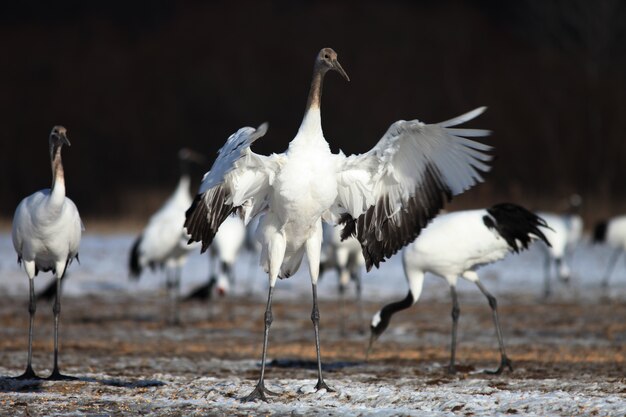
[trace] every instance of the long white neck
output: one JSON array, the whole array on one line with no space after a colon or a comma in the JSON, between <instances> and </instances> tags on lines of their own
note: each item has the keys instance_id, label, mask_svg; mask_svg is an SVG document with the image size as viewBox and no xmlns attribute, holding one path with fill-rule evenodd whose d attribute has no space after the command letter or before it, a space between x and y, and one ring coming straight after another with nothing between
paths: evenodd
<instances>
[{"instance_id":1,"label":"long white neck","mask_svg":"<svg viewBox=\"0 0 626 417\"><path fill-rule=\"evenodd\" d=\"M403 268L405 272L405 276L408 282L412 299L412 303L415 304L419 299L422 291L425 272L412 262L411 246L410 246L404 250L402 259L403 263Z\"/></svg>"},{"instance_id":2,"label":"long white neck","mask_svg":"<svg viewBox=\"0 0 626 417\"><path fill-rule=\"evenodd\" d=\"M320 64L316 62L314 69L304 116L297 134L296 138L298 142L302 141L307 142L317 142L323 139L323 133L321 123L321 114L320 110L321 104L321 99L324 75L326 71Z\"/></svg>"},{"instance_id":3,"label":"long white neck","mask_svg":"<svg viewBox=\"0 0 626 417\"><path fill-rule=\"evenodd\" d=\"M309 108L305 114L302 121L298 131L298 136L315 137L323 137L323 134L321 122L321 116L320 107L314 108Z\"/></svg>"},{"instance_id":4,"label":"long white neck","mask_svg":"<svg viewBox=\"0 0 626 417\"><path fill-rule=\"evenodd\" d=\"M55 148L51 156L51 162L53 178L51 190L51 197L50 201L54 204L61 204L64 202L66 189L65 190L64 171L61 156L61 146Z\"/></svg>"}]
</instances>

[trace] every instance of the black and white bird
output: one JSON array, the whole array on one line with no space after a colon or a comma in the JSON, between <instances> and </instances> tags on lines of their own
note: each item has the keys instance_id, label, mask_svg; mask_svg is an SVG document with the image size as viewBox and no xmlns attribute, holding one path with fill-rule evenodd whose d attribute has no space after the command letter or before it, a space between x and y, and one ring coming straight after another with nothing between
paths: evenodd
<instances>
[{"instance_id":1,"label":"black and white bird","mask_svg":"<svg viewBox=\"0 0 626 417\"><path fill-rule=\"evenodd\" d=\"M327 271L334 270L338 277L339 282L338 289L340 300L340 329L341 333L345 333L345 327L347 319L345 313L345 295L347 287L350 282L354 282L359 323L363 323L364 315L362 299L362 273L365 263L360 244L358 240L352 237L341 240L341 229L326 223L323 224L323 244L322 253L323 259L320 265L320 278Z\"/></svg>"},{"instance_id":2,"label":"black and white bird","mask_svg":"<svg viewBox=\"0 0 626 417\"><path fill-rule=\"evenodd\" d=\"M614 249L608 263L607 268L603 276L601 284L604 287L608 287L610 278L617 262L626 249L626 215L622 215L598 222L594 228L593 243L606 243Z\"/></svg>"},{"instance_id":3,"label":"black and white bird","mask_svg":"<svg viewBox=\"0 0 626 417\"><path fill-rule=\"evenodd\" d=\"M514 204L504 203L485 209L453 212L436 217L422 232L418 238L403 251L403 266L409 285L409 292L403 300L386 305L372 317L371 334L368 355L374 343L387 328L393 315L414 305L418 300L421 294L425 273L429 272L445 279L449 283L452 300L452 334L450 363L448 369L450 373L455 373L455 360L458 318L460 313L456 289L457 279L461 277L476 284L480 290L487 298L492 312L501 355L500 366L492 373L499 374L507 367L512 371L512 365L506 354L497 311L497 301L480 282L476 269L483 265L492 263L504 258L510 252L518 252L528 247L532 240L540 239L549 244L544 232L548 227L543 219L522 207Z\"/></svg>"},{"instance_id":4,"label":"black and white bird","mask_svg":"<svg viewBox=\"0 0 626 417\"><path fill-rule=\"evenodd\" d=\"M192 201L192 196L190 192L190 163L196 163L200 164L204 162L204 157L188 149L181 149L178 155L180 163L181 176L174 192L159 210L151 216L147 225L132 245L129 260L130 278L139 279L144 269L149 266L152 270L159 269L164 269L166 274L166 284L171 302L169 319L170 323L176 324L180 321L179 314L179 296L181 272L192 250L197 249L198 245L188 245L189 236L183 226L185 219L185 212L189 207Z\"/></svg>"},{"instance_id":5,"label":"black and white bird","mask_svg":"<svg viewBox=\"0 0 626 417\"><path fill-rule=\"evenodd\" d=\"M544 269L544 297L550 296L551 292L551 275L552 265L555 265L558 278L562 281L568 283L571 275L571 270L567 263L567 257L571 255L575 247L582 238L583 228L583 222L579 213L582 201L581 197L577 193L569 197L569 206L567 212L561 213L538 212L537 214L546 221L551 228L545 231L545 235L550 243L550 246L546 245L541 245L544 251L545 256Z\"/></svg>"},{"instance_id":6,"label":"black and white bird","mask_svg":"<svg viewBox=\"0 0 626 417\"><path fill-rule=\"evenodd\" d=\"M12 241L18 256L18 262L23 265L29 279L29 311L30 317L27 368L18 379L39 379L32 367L32 351L34 316L36 309L34 278L40 271L52 271L56 279L57 291L53 306L54 322L54 365L49 380L76 379L60 373L58 362L59 348L58 339L61 305L60 300L61 294L60 287L62 278L73 259L78 259L78 252L83 226L76 205L66 195L64 170L61 155L62 146L70 144L63 126L54 126L49 137L49 146L52 171L52 188L38 191L22 200L15 211L12 227Z\"/></svg>"},{"instance_id":7,"label":"black and white bird","mask_svg":"<svg viewBox=\"0 0 626 417\"><path fill-rule=\"evenodd\" d=\"M234 265L244 244L246 237L246 227L243 222L239 217L233 215L226 218L220 226L209 251L209 277L207 282L192 291L186 298L191 299L206 300L210 298L215 289L219 295L224 295L228 292L230 288L234 288L235 284Z\"/></svg>"},{"instance_id":8,"label":"black and white bird","mask_svg":"<svg viewBox=\"0 0 626 417\"><path fill-rule=\"evenodd\" d=\"M318 379L315 389L330 389L323 380L319 344L319 315L317 293L322 237L322 221L337 221L344 226L342 237L353 235L359 240L368 270L391 256L416 237L427 223L452 196L461 193L482 180L480 172L489 170L489 146L463 137L486 136L489 132L484 130L451 128L481 114L485 108L480 108L446 122L430 125L417 121L399 121L393 124L374 148L364 154L346 157L343 153L332 154L322 131L320 107L323 80L327 71L336 71L349 81L332 48L324 48L317 54L304 118L296 135L285 153L263 156L250 151L251 144L266 133L268 125L264 124L257 129L245 127L230 136L209 172L204 176L199 193L187 213L186 226L194 241L202 241L202 250L207 250L219 226L232 212L237 211L245 221L265 211L258 228L262 245L261 264L269 276L269 288L266 308L261 374L256 387L244 400L266 399L264 380L269 331L272 321L272 297L277 278L287 278L297 271L306 253L312 285L313 306L311 317L314 326Z\"/></svg>"}]
</instances>

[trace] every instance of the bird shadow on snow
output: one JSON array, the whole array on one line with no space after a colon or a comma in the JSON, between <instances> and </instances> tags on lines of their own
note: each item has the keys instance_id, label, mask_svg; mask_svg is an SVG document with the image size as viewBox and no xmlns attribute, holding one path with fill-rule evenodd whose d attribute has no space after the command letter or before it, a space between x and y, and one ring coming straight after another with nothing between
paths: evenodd
<instances>
[{"instance_id":1,"label":"bird shadow on snow","mask_svg":"<svg viewBox=\"0 0 626 417\"><path fill-rule=\"evenodd\" d=\"M86 377L81 377L77 380L84 382L91 382L109 386L125 388L131 389L151 387L157 387L167 385L163 382L158 380L151 379L135 380L107 379L102 379Z\"/></svg>"},{"instance_id":2,"label":"bird shadow on snow","mask_svg":"<svg viewBox=\"0 0 626 417\"><path fill-rule=\"evenodd\" d=\"M313 360L289 359L274 359L266 365L269 367L286 368L294 368L316 370L317 368L317 362ZM366 362L358 361L337 361L339 362L322 363L322 369L325 371L331 372L347 368L363 365Z\"/></svg>"},{"instance_id":3,"label":"bird shadow on snow","mask_svg":"<svg viewBox=\"0 0 626 417\"><path fill-rule=\"evenodd\" d=\"M132 389L151 387L158 387L166 385L164 382L152 379L134 380L125 380L112 378L108 379L93 378L91 377L78 377L77 380L70 382L80 382L95 383L108 386ZM0 392L40 392L44 390L44 383L49 381L43 380L17 380L11 377L0 376Z\"/></svg>"},{"instance_id":4,"label":"bird shadow on snow","mask_svg":"<svg viewBox=\"0 0 626 417\"><path fill-rule=\"evenodd\" d=\"M43 380L18 380L11 377L4 376L0 376L0 392L38 392L42 391Z\"/></svg>"}]
</instances>

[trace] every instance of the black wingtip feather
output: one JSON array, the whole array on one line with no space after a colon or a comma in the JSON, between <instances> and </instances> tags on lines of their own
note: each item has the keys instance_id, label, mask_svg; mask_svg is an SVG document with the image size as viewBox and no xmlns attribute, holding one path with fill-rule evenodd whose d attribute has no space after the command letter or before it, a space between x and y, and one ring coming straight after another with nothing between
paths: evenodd
<instances>
[{"instance_id":1,"label":"black wingtip feather","mask_svg":"<svg viewBox=\"0 0 626 417\"><path fill-rule=\"evenodd\" d=\"M354 220L348 213L341 216L339 223L344 225L341 235L342 239L353 235L361 242L362 250L368 272L374 267L378 268L380 264L393 255L416 238L431 219L435 217L443 206L452 199L452 191L441 179L441 174L434 165L427 165L421 187L415 190L414 194L405 202L399 213L390 214L394 211L388 196L382 197L364 213Z\"/></svg>"},{"instance_id":2,"label":"black wingtip feather","mask_svg":"<svg viewBox=\"0 0 626 417\"><path fill-rule=\"evenodd\" d=\"M540 228L550 228L545 220L525 208L515 204L509 203L500 203L486 210L492 218L484 215L483 222L488 228L495 229L506 241L512 251L517 252L527 249L532 240L533 235L540 239L549 246L552 246Z\"/></svg>"},{"instance_id":3,"label":"black wingtip feather","mask_svg":"<svg viewBox=\"0 0 626 417\"><path fill-rule=\"evenodd\" d=\"M225 188L218 186L196 196L190 207L186 212L186 218L184 226L187 230L190 236L189 243L202 241L201 253L205 252L212 242L215 235L222 222L237 209L226 202L229 196Z\"/></svg>"},{"instance_id":4,"label":"black wingtip feather","mask_svg":"<svg viewBox=\"0 0 626 417\"><path fill-rule=\"evenodd\" d=\"M207 224L208 220L208 210L206 206L203 202L204 194L197 194L188 210L186 212L186 218L184 226L187 230L190 236L188 243L190 243L202 241L201 253L204 253L212 241L214 236L211 234Z\"/></svg>"},{"instance_id":5,"label":"black wingtip feather","mask_svg":"<svg viewBox=\"0 0 626 417\"><path fill-rule=\"evenodd\" d=\"M129 260L129 267L130 277L135 279L139 278L142 272L142 268L139 261L139 247L141 243L142 239L142 235L140 235L134 242L131 249Z\"/></svg>"}]
</instances>

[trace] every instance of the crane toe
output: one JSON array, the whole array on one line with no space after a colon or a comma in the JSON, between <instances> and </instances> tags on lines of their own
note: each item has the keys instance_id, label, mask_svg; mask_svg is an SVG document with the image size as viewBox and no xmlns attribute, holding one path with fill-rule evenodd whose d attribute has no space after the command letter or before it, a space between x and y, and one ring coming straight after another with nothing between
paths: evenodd
<instances>
[{"instance_id":1,"label":"crane toe","mask_svg":"<svg viewBox=\"0 0 626 417\"><path fill-rule=\"evenodd\" d=\"M495 375L499 375L503 372L505 368L508 368L511 372L513 371L512 362L508 357L504 356L503 356L500 363L499 367L495 370L494 371L486 370L483 372L486 374Z\"/></svg>"}]
</instances>

